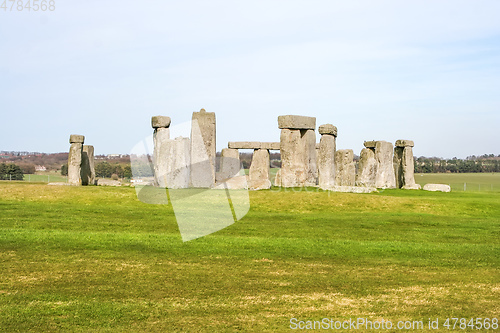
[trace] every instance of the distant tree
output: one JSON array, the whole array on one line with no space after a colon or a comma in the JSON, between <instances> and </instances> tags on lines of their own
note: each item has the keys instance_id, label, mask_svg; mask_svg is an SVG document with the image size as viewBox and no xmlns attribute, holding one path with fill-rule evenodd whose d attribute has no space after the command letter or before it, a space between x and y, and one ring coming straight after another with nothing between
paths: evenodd
<instances>
[{"instance_id":1,"label":"distant tree","mask_svg":"<svg viewBox=\"0 0 500 333\"><path fill-rule=\"evenodd\" d=\"M131 178L133 177L131 167L130 165L126 165L124 168L124 178Z\"/></svg>"},{"instance_id":2,"label":"distant tree","mask_svg":"<svg viewBox=\"0 0 500 333\"><path fill-rule=\"evenodd\" d=\"M61 167L61 175L63 176L67 176L68 174L68 164L66 163L67 164L63 164Z\"/></svg>"},{"instance_id":3,"label":"distant tree","mask_svg":"<svg viewBox=\"0 0 500 333\"><path fill-rule=\"evenodd\" d=\"M11 163L7 164L3 163L1 164L0 165L0 180L23 180L24 176L22 170L18 165Z\"/></svg>"},{"instance_id":4,"label":"distant tree","mask_svg":"<svg viewBox=\"0 0 500 333\"><path fill-rule=\"evenodd\" d=\"M105 161L106 162L101 162L95 165L95 173L97 177L99 177L110 178L113 172L113 168L109 163Z\"/></svg>"},{"instance_id":5,"label":"distant tree","mask_svg":"<svg viewBox=\"0 0 500 333\"><path fill-rule=\"evenodd\" d=\"M121 165L117 165L116 167L115 165L114 171L113 173L117 175L119 178L123 178L124 176L124 171Z\"/></svg>"},{"instance_id":6,"label":"distant tree","mask_svg":"<svg viewBox=\"0 0 500 333\"><path fill-rule=\"evenodd\" d=\"M24 164L19 164L19 168L20 167L24 174L34 174L36 170L35 169L35 165L30 163L22 163Z\"/></svg>"}]
</instances>

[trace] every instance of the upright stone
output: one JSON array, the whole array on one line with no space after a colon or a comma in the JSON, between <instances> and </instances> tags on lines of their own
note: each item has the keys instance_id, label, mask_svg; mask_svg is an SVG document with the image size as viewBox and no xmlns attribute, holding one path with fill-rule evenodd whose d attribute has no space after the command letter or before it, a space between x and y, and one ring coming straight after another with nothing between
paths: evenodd
<instances>
[{"instance_id":1,"label":"upright stone","mask_svg":"<svg viewBox=\"0 0 500 333\"><path fill-rule=\"evenodd\" d=\"M167 144L169 153L167 157L168 163L168 171L166 179L166 184L168 188L177 189L189 187L190 167L190 139L186 137L178 137L173 140L169 140Z\"/></svg>"},{"instance_id":2,"label":"upright stone","mask_svg":"<svg viewBox=\"0 0 500 333\"><path fill-rule=\"evenodd\" d=\"M171 148L167 147L170 137L170 133L169 128L171 121L170 117L162 116L153 116L152 119L152 127L154 128L153 137L154 150L153 151L153 162L155 181L155 185L161 187L166 187L166 179L168 171L168 150Z\"/></svg>"},{"instance_id":3,"label":"upright stone","mask_svg":"<svg viewBox=\"0 0 500 333\"><path fill-rule=\"evenodd\" d=\"M327 124L319 126L318 130L321 135L321 137L317 153L318 173L318 183L320 188L328 188L335 185L335 156L336 146L337 128L330 124Z\"/></svg>"},{"instance_id":4,"label":"upright stone","mask_svg":"<svg viewBox=\"0 0 500 333\"><path fill-rule=\"evenodd\" d=\"M315 127L316 119L313 117L287 115L278 117L278 125L281 130L280 141L280 146L282 162L280 177L281 186L286 187L298 187L316 185L317 181L316 148L316 140L314 131Z\"/></svg>"},{"instance_id":5,"label":"upright stone","mask_svg":"<svg viewBox=\"0 0 500 333\"><path fill-rule=\"evenodd\" d=\"M375 157L375 153L374 149L369 148L365 148L361 150L359 163L358 166L358 172L356 176L356 186L367 187L375 187L376 178L377 172L377 161Z\"/></svg>"},{"instance_id":6,"label":"upright stone","mask_svg":"<svg viewBox=\"0 0 500 333\"><path fill-rule=\"evenodd\" d=\"M83 145L82 156L81 173L82 185L95 185L95 178L94 147L90 145Z\"/></svg>"},{"instance_id":7,"label":"upright stone","mask_svg":"<svg viewBox=\"0 0 500 333\"><path fill-rule=\"evenodd\" d=\"M219 179L222 180L226 179L231 178L238 175L241 168L241 166L238 149L226 148L221 150L220 166Z\"/></svg>"},{"instance_id":8,"label":"upright stone","mask_svg":"<svg viewBox=\"0 0 500 333\"><path fill-rule=\"evenodd\" d=\"M211 112L206 112L203 108L198 112L193 112L192 118L191 137L191 186L197 188L209 188L214 186L215 182L216 143L216 122L215 113Z\"/></svg>"},{"instance_id":9,"label":"upright stone","mask_svg":"<svg viewBox=\"0 0 500 333\"><path fill-rule=\"evenodd\" d=\"M414 159L412 149L414 145L413 141L409 140L397 140L395 144L394 153L394 168L396 180L396 187L406 189L421 189L420 185L416 184L414 176Z\"/></svg>"},{"instance_id":10,"label":"upright stone","mask_svg":"<svg viewBox=\"0 0 500 333\"><path fill-rule=\"evenodd\" d=\"M353 158L354 157L353 150L349 149L342 150L335 151L335 186L354 186L355 182L355 164Z\"/></svg>"},{"instance_id":11,"label":"upright stone","mask_svg":"<svg viewBox=\"0 0 500 333\"><path fill-rule=\"evenodd\" d=\"M71 145L70 148L68 158L68 183L72 185L82 185L81 171L84 136L82 135L71 135L69 141Z\"/></svg>"},{"instance_id":12,"label":"upright stone","mask_svg":"<svg viewBox=\"0 0 500 333\"><path fill-rule=\"evenodd\" d=\"M269 178L270 160L270 155L268 149L255 149L253 155L252 160L249 171L249 188L253 190L269 189L271 187L271 183Z\"/></svg>"},{"instance_id":13,"label":"upright stone","mask_svg":"<svg viewBox=\"0 0 500 333\"><path fill-rule=\"evenodd\" d=\"M375 185L378 188L396 188L396 181L393 164L393 147L392 143L384 141L377 141L375 147L375 158L377 162L377 172L376 176Z\"/></svg>"}]
</instances>

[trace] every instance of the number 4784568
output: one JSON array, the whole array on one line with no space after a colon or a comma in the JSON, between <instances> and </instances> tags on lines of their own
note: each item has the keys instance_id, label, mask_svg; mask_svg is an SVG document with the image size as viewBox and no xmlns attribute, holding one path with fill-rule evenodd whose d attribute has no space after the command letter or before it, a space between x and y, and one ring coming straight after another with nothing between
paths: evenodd
<instances>
[{"instance_id":1,"label":"number 4784568","mask_svg":"<svg viewBox=\"0 0 500 333\"><path fill-rule=\"evenodd\" d=\"M1 5L0 8L6 11L55 11L55 0L4 0Z\"/></svg>"}]
</instances>

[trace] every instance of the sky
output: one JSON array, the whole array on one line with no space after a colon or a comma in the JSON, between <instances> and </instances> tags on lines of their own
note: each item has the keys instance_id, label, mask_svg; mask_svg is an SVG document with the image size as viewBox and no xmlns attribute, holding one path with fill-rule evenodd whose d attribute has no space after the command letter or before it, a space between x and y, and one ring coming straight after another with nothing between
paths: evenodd
<instances>
[{"instance_id":1,"label":"sky","mask_svg":"<svg viewBox=\"0 0 500 333\"><path fill-rule=\"evenodd\" d=\"M279 141L278 116L289 114L316 117L317 125L330 123L338 127L337 149L352 149L358 155L365 140L415 140L415 156L459 157L486 154L500 154L500 19L500 0L349 1L282 0L250 1L67 1L55 0L54 11L10 10L11 3L0 10L0 150L55 152L69 151L69 134L85 134L85 143L94 145L96 154L127 153L140 141L152 134L151 117L157 115L170 116L174 126L190 120L192 112L203 108L217 115L217 150L227 147L227 141Z\"/></svg>"}]
</instances>

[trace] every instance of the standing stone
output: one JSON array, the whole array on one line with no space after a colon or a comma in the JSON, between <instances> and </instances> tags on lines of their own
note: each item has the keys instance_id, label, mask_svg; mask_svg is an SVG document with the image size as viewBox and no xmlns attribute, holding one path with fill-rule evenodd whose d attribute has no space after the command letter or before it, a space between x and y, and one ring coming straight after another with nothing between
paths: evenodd
<instances>
[{"instance_id":1,"label":"standing stone","mask_svg":"<svg viewBox=\"0 0 500 333\"><path fill-rule=\"evenodd\" d=\"M271 183L269 179L270 163L270 155L268 149L255 149L253 155L252 160L249 171L249 189L255 190L268 189L271 187Z\"/></svg>"},{"instance_id":2,"label":"standing stone","mask_svg":"<svg viewBox=\"0 0 500 333\"><path fill-rule=\"evenodd\" d=\"M82 155L84 139L84 135L71 135L69 141L71 145L70 148L68 158L68 183L72 185L82 185L81 170L82 159Z\"/></svg>"},{"instance_id":3,"label":"standing stone","mask_svg":"<svg viewBox=\"0 0 500 333\"><path fill-rule=\"evenodd\" d=\"M314 131L315 127L316 119L313 117L287 115L278 117L278 125L281 130L280 141L280 146L282 162L280 177L281 186L286 187L298 187L316 185L317 181L316 148L316 140Z\"/></svg>"},{"instance_id":4,"label":"standing stone","mask_svg":"<svg viewBox=\"0 0 500 333\"><path fill-rule=\"evenodd\" d=\"M377 172L376 176L375 185L378 188L396 188L396 181L393 164L393 147L392 143L384 141L377 141L375 147L375 158L377 162Z\"/></svg>"},{"instance_id":5,"label":"standing stone","mask_svg":"<svg viewBox=\"0 0 500 333\"><path fill-rule=\"evenodd\" d=\"M95 181L94 152L94 147L90 145L83 145L82 156L81 173L82 185L95 185Z\"/></svg>"},{"instance_id":6,"label":"standing stone","mask_svg":"<svg viewBox=\"0 0 500 333\"><path fill-rule=\"evenodd\" d=\"M154 128L153 137L154 150L153 151L153 162L155 181L155 185L161 187L166 187L166 176L168 172L168 159L167 161L169 147L166 147L170 139L170 133L169 128L171 121L170 117L162 116L153 116L152 119L152 127Z\"/></svg>"},{"instance_id":7,"label":"standing stone","mask_svg":"<svg viewBox=\"0 0 500 333\"><path fill-rule=\"evenodd\" d=\"M190 139L186 137L178 137L173 140L169 140L165 146L167 146L168 153L167 157L168 169L166 180L166 187L173 189L187 188L189 187L190 167Z\"/></svg>"},{"instance_id":8,"label":"standing stone","mask_svg":"<svg viewBox=\"0 0 500 333\"><path fill-rule=\"evenodd\" d=\"M377 172L377 161L375 157L375 153L374 149L369 148L365 148L361 150L359 163L358 168L358 172L356 176L356 186L367 187L375 187L376 178Z\"/></svg>"},{"instance_id":9,"label":"standing stone","mask_svg":"<svg viewBox=\"0 0 500 333\"><path fill-rule=\"evenodd\" d=\"M216 126L215 113L211 112L206 112L205 109L201 109L200 112L193 112L192 118L191 137L191 186L197 188L209 188L214 186L215 182L216 143Z\"/></svg>"},{"instance_id":10,"label":"standing stone","mask_svg":"<svg viewBox=\"0 0 500 333\"><path fill-rule=\"evenodd\" d=\"M414 145L413 141L409 140L397 140L395 144L394 153L394 168L396 180L396 187L406 189L421 189L420 185L415 183L414 172L414 159L412 149Z\"/></svg>"},{"instance_id":11,"label":"standing stone","mask_svg":"<svg viewBox=\"0 0 500 333\"><path fill-rule=\"evenodd\" d=\"M239 175L240 170L241 166L238 149L225 148L221 150L220 169L218 179L223 180Z\"/></svg>"},{"instance_id":12,"label":"standing stone","mask_svg":"<svg viewBox=\"0 0 500 333\"><path fill-rule=\"evenodd\" d=\"M321 137L317 153L318 175L319 188L328 188L335 185L335 158L336 144L337 128L330 124L327 124L319 126L318 131L321 135Z\"/></svg>"},{"instance_id":13,"label":"standing stone","mask_svg":"<svg viewBox=\"0 0 500 333\"><path fill-rule=\"evenodd\" d=\"M354 157L353 150L349 149L345 149L336 151L334 159L335 163L335 186L354 186L355 182L355 164L353 158Z\"/></svg>"}]
</instances>

